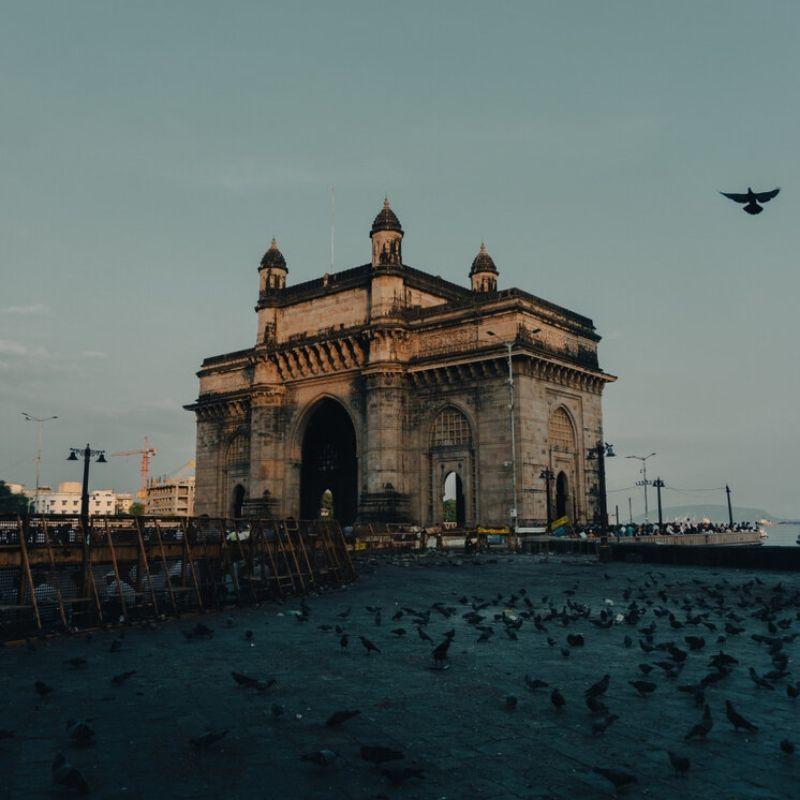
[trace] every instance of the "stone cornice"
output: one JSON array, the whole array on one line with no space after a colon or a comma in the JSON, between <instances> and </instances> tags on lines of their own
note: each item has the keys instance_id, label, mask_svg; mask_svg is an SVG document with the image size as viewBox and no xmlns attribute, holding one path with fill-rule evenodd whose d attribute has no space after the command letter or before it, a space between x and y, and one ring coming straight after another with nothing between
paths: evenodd
<instances>
[{"instance_id":1,"label":"stone cornice","mask_svg":"<svg viewBox=\"0 0 800 800\"><path fill-rule=\"evenodd\" d=\"M231 418L241 419L247 416L251 407L251 389L249 388L235 392L201 395L196 402L183 406L187 410L192 411L196 414L198 421L214 421Z\"/></svg>"}]
</instances>

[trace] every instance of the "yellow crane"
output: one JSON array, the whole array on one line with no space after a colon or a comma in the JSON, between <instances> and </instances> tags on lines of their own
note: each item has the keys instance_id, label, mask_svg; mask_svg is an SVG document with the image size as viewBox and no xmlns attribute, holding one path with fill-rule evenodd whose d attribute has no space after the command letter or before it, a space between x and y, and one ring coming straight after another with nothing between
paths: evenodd
<instances>
[{"instance_id":1,"label":"yellow crane","mask_svg":"<svg viewBox=\"0 0 800 800\"><path fill-rule=\"evenodd\" d=\"M110 456L121 457L140 456L140 487L136 497L141 501L145 503L147 495L147 484L149 473L150 459L155 456L158 452L156 448L150 446L147 435L144 438L144 447L140 449L112 452Z\"/></svg>"}]
</instances>

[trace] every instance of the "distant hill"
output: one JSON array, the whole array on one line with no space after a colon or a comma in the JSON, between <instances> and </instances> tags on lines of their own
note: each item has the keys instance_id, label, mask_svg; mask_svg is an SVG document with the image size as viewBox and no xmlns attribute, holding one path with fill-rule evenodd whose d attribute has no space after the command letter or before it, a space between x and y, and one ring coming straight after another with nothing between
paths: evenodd
<instances>
[{"instance_id":1,"label":"distant hill","mask_svg":"<svg viewBox=\"0 0 800 800\"><path fill-rule=\"evenodd\" d=\"M663 508L663 516L665 520L677 519L689 517L697 519L707 518L715 522L728 522L728 510L726 505L698 504L696 505L672 506ZM782 518L773 515L764 509L733 506L733 515L734 521L753 521L764 519L778 521ZM657 521L658 517L657 505L652 504L649 510L649 518L651 522ZM644 514L634 517L634 522L644 522ZM621 513L621 523L625 520L625 516Z\"/></svg>"}]
</instances>

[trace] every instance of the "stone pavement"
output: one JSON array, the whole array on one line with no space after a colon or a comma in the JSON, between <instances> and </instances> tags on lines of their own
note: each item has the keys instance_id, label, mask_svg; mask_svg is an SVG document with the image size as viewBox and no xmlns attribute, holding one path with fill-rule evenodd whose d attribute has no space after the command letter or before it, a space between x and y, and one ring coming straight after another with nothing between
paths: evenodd
<instances>
[{"instance_id":1,"label":"stone pavement","mask_svg":"<svg viewBox=\"0 0 800 800\"><path fill-rule=\"evenodd\" d=\"M431 555L424 557L387 556L363 561L360 581L345 589L308 599L309 621L298 620L299 601L163 622L155 631L127 627L119 652L108 651L120 631L98 632L89 641L83 636L0 650L0 729L14 730L14 739L0 739L0 798L51 798L68 795L52 786L50 764L60 750L83 772L96 798L440 798L474 800L509 798L609 798L613 786L592 771L593 766L610 766L636 774L639 781L620 796L658 798L798 798L798 755L782 754L778 742L786 737L800 746L800 701L788 698L785 683L798 681L796 641L785 644L791 678L776 679L774 691L757 687L746 673L751 664L760 675L773 669L766 647L750 638L753 632L770 636L766 622L750 617L762 598L792 598L775 618L792 620L781 636L797 631L800 575L597 563L594 559L496 555L473 560ZM724 680L706 690L715 725L707 741L685 742L683 736L702 714L691 697L676 688L702 678L726 621L715 609L707 619L718 631L689 623L676 630L653 609L669 608L681 622L688 616L681 603L702 593L700 583L717 588L747 630L728 636L723 648L741 662ZM514 642L494 616L507 608L510 593L518 594L513 614L527 610L518 591L524 587L538 614L570 602L591 605L593 619L604 608L615 614L628 608L625 592L646 612L638 624L599 629L585 619L545 622L545 634L526 618ZM659 687L648 699L639 698L627 681L643 678L636 665L666 659L665 651L641 652L638 630L656 620L655 643L671 640L685 650L684 635L705 636L705 650L689 654L682 675L668 680L657 666L650 677ZM435 601L457 610L449 619L434 610L425 629L438 644L447 629L455 629L448 670L432 671L431 645L421 640L407 614L393 622L397 609L428 610ZM396 766L420 766L426 774L396 787L358 754L362 743L400 748L407 757ZM604 701L620 718L601 736L594 736L582 692L608 671L612 678ZM489 641L478 643L479 631L461 617L472 608L459 602L464 595L494 601L479 612L495 630ZM81 749L69 745L64 729L67 719L88 719L97 732L97 744ZM532 692L523 683L526 673L561 689L567 705L560 713L550 704L550 688ZM734 730L724 715L726 698L760 729L754 734ZM263 695L235 685L231 669L277 683ZM301 761L301 754L327 747L341 755L332 766L320 767ZM187 740L220 728L230 731L220 743L198 752ZM665 752L668 748L692 759L688 777L675 777ZM360 709L361 714L335 730L324 726L327 716L339 709ZM182 634L200 620L215 630L212 639L187 641ZM317 626L343 624L350 635L348 651L341 652L338 635ZM742 585L758 576L764 584L751 584L752 604L738 605ZM586 643L561 652L568 634L582 633ZM364 634L383 651L367 655L357 637ZM37 678L55 689L43 699L32 688ZM137 670L122 686L111 685L112 675ZM63 662L83 655L89 665L74 670ZM516 711L504 709L507 695L519 698ZM380 626L365 606L382 607ZM282 718L272 718L274 702L287 708ZM254 632L252 646L245 638L246 629ZM346 622L337 615L352 607ZM402 626L404 638L391 633Z\"/></svg>"}]
</instances>

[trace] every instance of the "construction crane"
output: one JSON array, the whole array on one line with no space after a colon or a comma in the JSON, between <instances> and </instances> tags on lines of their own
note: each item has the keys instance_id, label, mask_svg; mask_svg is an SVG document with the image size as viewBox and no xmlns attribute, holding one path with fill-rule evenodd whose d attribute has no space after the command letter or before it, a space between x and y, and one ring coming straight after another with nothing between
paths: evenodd
<instances>
[{"instance_id":1,"label":"construction crane","mask_svg":"<svg viewBox=\"0 0 800 800\"><path fill-rule=\"evenodd\" d=\"M141 501L146 501L147 493L147 485L149 473L150 459L155 456L158 452L156 448L150 447L148 437L144 436L144 447L141 449L113 452L111 456L121 457L140 456L140 487L136 497Z\"/></svg>"}]
</instances>

